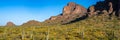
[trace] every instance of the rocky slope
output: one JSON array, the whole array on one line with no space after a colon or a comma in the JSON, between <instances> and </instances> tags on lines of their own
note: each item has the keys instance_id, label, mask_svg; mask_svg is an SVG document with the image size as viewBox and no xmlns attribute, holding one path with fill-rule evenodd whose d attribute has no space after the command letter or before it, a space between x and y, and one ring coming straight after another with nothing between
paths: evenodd
<instances>
[{"instance_id":1,"label":"rocky slope","mask_svg":"<svg viewBox=\"0 0 120 40\"><path fill-rule=\"evenodd\" d=\"M64 7L63 10L62 14L57 16L53 16L49 18L49 19L44 22L46 22L52 24L50 23L55 23L56 24L57 23L62 24L66 24L74 22L85 19L89 17L97 16L101 14L104 14L104 16L108 16L108 17L110 20L112 16L116 16L116 18L120 18L120 13L119 12L120 6L119 8L120 1L119 3L120 0L112 1L114 0L107 0L103 1L100 1L96 3L96 4L91 6L87 9L86 9L80 5L77 4L73 2L69 2L67 5L67 6Z\"/></svg>"},{"instance_id":2,"label":"rocky slope","mask_svg":"<svg viewBox=\"0 0 120 40\"><path fill-rule=\"evenodd\" d=\"M65 24L77 19L82 19L86 18L87 9L86 9L80 5L77 4L73 2L69 2L67 5L67 6L64 7L63 10L62 14L57 16L52 16L50 19L46 20L46 22L51 23L56 23Z\"/></svg>"},{"instance_id":3,"label":"rocky slope","mask_svg":"<svg viewBox=\"0 0 120 40\"><path fill-rule=\"evenodd\" d=\"M27 22L22 25L24 26L16 27L0 27L0 40L47 40L45 39L52 40L84 40L82 39L87 40L120 40L120 20L117 19L120 17L114 14L120 14L117 11L117 9L115 5L114 7L115 3L117 6L116 0L114 4L114 2L109 0L105 0L105 1L100 1L100 3L99 2L95 5L90 6L88 9L88 10L81 6L77 4L72 2L68 3L68 5L63 8L63 12L62 14L57 16L53 16L49 19L45 21L45 23L43 22L42 24L46 24L45 25L46 26L41 26L41 24L40 22L33 20ZM67 25L60 25L55 23L65 24ZM14 24L11 22L7 23L10 24ZM57 25L52 25L52 24L56 24ZM78 8L75 6L79 6ZM74 22L75 23L72 23L70 22ZM66 24L69 23L70 23L72 24ZM78 22L75 22L76 20ZM47 25L48 22L49 25ZM33 26L31 27L29 27L29 26ZM103 3L102 5L101 2ZM35 26L38 25L40 26ZM27 26L28 26L27 28L26 26ZM71 5L73 6L70 6ZM108 7L105 7L106 6ZM77 12L74 12L75 11Z\"/></svg>"},{"instance_id":4,"label":"rocky slope","mask_svg":"<svg viewBox=\"0 0 120 40\"><path fill-rule=\"evenodd\" d=\"M116 16L120 17L120 11L119 13L120 7L120 0L103 0L105 1L96 2L98 3L94 5L96 12L98 10L103 11L104 10L108 11L109 15L110 14L114 12Z\"/></svg>"},{"instance_id":5,"label":"rocky slope","mask_svg":"<svg viewBox=\"0 0 120 40\"><path fill-rule=\"evenodd\" d=\"M49 40L84 40L82 39L87 40L120 40L120 20L118 20L114 17L111 17L115 19L111 20L107 19L107 16L104 16L104 14L101 14L101 15L90 17L86 19L79 21L78 21L74 23L63 25L53 25L39 26L35 26L29 27L31 26L26 27L28 26L13 27L0 27L0 33L1 37L0 35L0 40L47 40L45 39L49 38Z\"/></svg>"},{"instance_id":6,"label":"rocky slope","mask_svg":"<svg viewBox=\"0 0 120 40\"><path fill-rule=\"evenodd\" d=\"M107 16L107 17L110 21L112 18L112 17L116 16L116 18L120 19L120 5L119 7L120 3L120 0L115 0L117 1L111 0L103 0L105 1L100 1L96 3L96 4L91 6L87 9L80 5L73 2L69 2L64 8L63 7L62 14L55 16L53 16L48 19L41 24L50 24L48 25L57 24L67 24L75 22L86 19L90 17L97 16L103 14L103 16ZM31 24L29 25L37 24L35 23L39 24L39 22L36 22L32 24L30 23ZM29 23L25 23L25 24L29 24Z\"/></svg>"}]
</instances>

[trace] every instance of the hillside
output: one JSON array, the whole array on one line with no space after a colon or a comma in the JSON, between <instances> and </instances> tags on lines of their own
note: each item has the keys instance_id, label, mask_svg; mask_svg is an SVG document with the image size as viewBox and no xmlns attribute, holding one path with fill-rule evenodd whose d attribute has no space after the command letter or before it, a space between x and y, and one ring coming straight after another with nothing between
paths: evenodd
<instances>
[{"instance_id":1,"label":"hillside","mask_svg":"<svg viewBox=\"0 0 120 40\"><path fill-rule=\"evenodd\" d=\"M119 9L120 0L115 1L111 0L104 0L106 1L101 1L96 3L96 4L91 6L87 9L80 5L76 3L72 2L70 2L65 6L64 7L61 14L57 15L58 16L53 16L43 22L40 22L35 20L31 20L25 23L22 24L24 25L17 26L13 23L11 22L6 25L7 26L0 27L0 40L120 40L120 7Z\"/></svg>"},{"instance_id":2,"label":"hillside","mask_svg":"<svg viewBox=\"0 0 120 40\"><path fill-rule=\"evenodd\" d=\"M0 27L0 40L22 40L20 39L29 40L47 40L45 39L54 40L120 40L120 22L119 20L114 17L116 16L111 17L114 19L111 19L111 20L106 17L107 16L100 15L98 16L90 17L84 20L83 20L73 23L65 25L55 25L47 26L49 25L43 26L33 26L29 27L31 26L27 27L28 26L24 27L25 26L17 27Z\"/></svg>"}]
</instances>

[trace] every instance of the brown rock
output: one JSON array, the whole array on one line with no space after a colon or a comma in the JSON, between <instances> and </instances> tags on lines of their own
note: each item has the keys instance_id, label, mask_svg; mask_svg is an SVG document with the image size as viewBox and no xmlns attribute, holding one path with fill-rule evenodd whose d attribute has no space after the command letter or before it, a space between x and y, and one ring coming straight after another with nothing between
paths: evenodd
<instances>
[{"instance_id":1,"label":"brown rock","mask_svg":"<svg viewBox=\"0 0 120 40\"><path fill-rule=\"evenodd\" d=\"M74 14L83 14L87 13L87 10L83 7L79 5L75 5L77 6L75 7L73 12L71 13Z\"/></svg>"},{"instance_id":2,"label":"brown rock","mask_svg":"<svg viewBox=\"0 0 120 40\"><path fill-rule=\"evenodd\" d=\"M95 10L94 6L90 6L89 9L89 17L96 15L97 15L97 11L96 13Z\"/></svg>"},{"instance_id":3,"label":"brown rock","mask_svg":"<svg viewBox=\"0 0 120 40\"><path fill-rule=\"evenodd\" d=\"M52 18L51 16L49 20L54 20L58 18L56 16L52 16Z\"/></svg>"},{"instance_id":4,"label":"brown rock","mask_svg":"<svg viewBox=\"0 0 120 40\"><path fill-rule=\"evenodd\" d=\"M118 8L120 1L120 0L105 0L106 4L108 3L108 5L110 1L111 2L113 6L113 10L116 11L120 8L119 6Z\"/></svg>"},{"instance_id":5,"label":"brown rock","mask_svg":"<svg viewBox=\"0 0 120 40\"><path fill-rule=\"evenodd\" d=\"M66 15L71 14L73 8L70 6L65 6L63 10L63 15Z\"/></svg>"},{"instance_id":6,"label":"brown rock","mask_svg":"<svg viewBox=\"0 0 120 40\"><path fill-rule=\"evenodd\" d=\"M110 16L111 21L112 20L116 19L115 16L116 18L115 12L114 10Z\"/></svg>"},{"instance_id":7,"label":"brown rock","mask_svg":"<svg viewBox=\"0 0 120 40\"><path fill-rule=\"evenodd\" d=\"M83 7L79 5L74 3L75 2L72 2L68 3L68 5L64 7L63 11L63 15L67 15L74 14L82 14L87 13L87 9L86 9Z\"/></svg>"},{"instance_id":8,"label":"brown rock","mask_svg":"<svg viewBox=\"0 0 120 40\"><path fill-rule=\"evenodd\" d=\"M100 1L98 2L94 5L96 10L101 10L99 11L107 10L109 14L110 12L110 14L114 11L115 11L115 15L119 17L120 17L120 11L119 13L120 7L120 0L103 0L105 1Z\"/></svg>"},{"instance_id":9,"label":"brown rock","mask_svg":"<svg viewBox=\"0 0 120 40\"><path fill-rule=\"evenodd\" d=\"M76 5L74 2L71 2L67 4L68 5L64 7L63 10L63 15L66 15L71 14L74 9Z\"/></svg>"},{"instance_id":10,"label":"brown rock","mask_svg":"<svg viewBox=\"0 0 120 40\"><path fill-rule=\"evenodd\" d=\"M115 13L115 11L113 11L112 15L115 16L116 16Z\"/></svg>"},{"instance_id":11,"label":"brown rock","mask_svg":"<svg viewBox=\"0 0 120 40\"><path fill-rule=\"evenodd\" d=\"M62 23L60 24L64 23L68 23L77 19L78 21L77 17L78 18L85 16L86 16L87 11L88 10L83 7L73 2L71 2L67 4L68 5L63 8L63 12L62 15L56 16L49 17L51 18L45 21L49 23Z\"/></svg>"},{"instance_id":12,"label":"brown rock","mask_svg":"<svg viewBox=\"0 0 120 40\"><path fill-rule=\"evenodd\" d=\"M97 12L89 12L89 16L88 14L89 17L95 16L99 13Z\"/></svg>"},{"instance_id":13,"label":"brown rock","mask_svg":"<svg viewBox=\"0 0 120 40\"><path fill-rule=\"evenodd\" d=\"M68 6L75 7L77 5L73 2L70 2L66 5Z\"/></svg>"},{"instance_id":14,"label":"brown rock","mask_svg":"<svg viewBox=\"0 0 120 40\"><path fill-rule=\"evenodd\" d=\"M12 22L7 22L6 26L14 26L16 25Z\"/></svg>"},{"instance_id":15,"label":"brown rock","mask_svg":"<svg viewBox=\"0 0 120 40\"><path fill-rule=\"evenodd\" d=\"M95 7L94 6L90 6L89 10L90 12L94 12L95 11Z\"/></svg>"},{"instance_id":16,"label":"brown rock","mask_svg":"<svg viewBox=\"0 0 120 40\"><path fill-rule=\"evenodd\" d=\"M108 11L106 10L104 10L102 11L105 16L109 15Z\"/></svg>"},{"instance_id":17,"label":"brown rock","mask_svg":"<svg viewBox=\"0 0 120 40\"><path fill-rule=\"evenodd\" d=\"M113 12L113 6L112 2L109 2L109 10L108 10L110 14Z\"/></svg>"}]
</instances>

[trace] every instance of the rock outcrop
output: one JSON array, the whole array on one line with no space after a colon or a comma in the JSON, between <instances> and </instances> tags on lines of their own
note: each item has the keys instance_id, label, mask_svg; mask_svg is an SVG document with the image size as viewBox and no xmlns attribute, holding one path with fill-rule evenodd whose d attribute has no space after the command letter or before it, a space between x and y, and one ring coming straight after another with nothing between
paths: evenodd
<instances>
[{"instance_id":1,"label":"rock outcrop","mask_svg":"<svg viewBox=\"0 0 120 40\"><path fill-rule=\"evenodd\" d=\"M120 19L120 0L106 0L104 1L108 3L111 2L113 6L113 11L114 11L116 16Z\"/></svg>"},{"instance_id":2,"label":"rock outcrop","mask_svg":"<svg viewBox=\"0 0 120 40\"><path fill-rule=\"evenodd\" d=\"M16 25L12 22L7 22L6 26L12 27L10 26L14 26Z\"/></svg>"},{"instance_id":3,"label":"rock outcrop","mask_svg":"<svg viewBox=\"0 0 120 40\"><path fill-rule=\"evenodd\" d=\"M49 18L49 19L45 21L45 25L47 23L50 25L59 23L57 24L66 24L78 21L85 19L89 17L94 17L92 16L99 17L99 15L102 16L103 19L109 19L107 20L114 19L113 17L117 17L120 18L120 0L103 0L105 1L100 1L96 3L96 4L91 6L87 9L82 6L77 4L73 2L69 2L63 9L62 14L61 14L57 16L53 16Z\"/></svg>"},{"instance_id":4,"label":"rock outcrop","mask_svg":"<svg viewBox=\"0 0 120 40\"><path fill-rule=\"evenodd\" d=\"M120 8L120 0L106 0L102 1L96 2L98 3L94 5L95 9L95 10L104 11L102 10L107 10L109 14L112 14L114 12L116 16L118 16L120 19L120 10L119 12Z\"/></svg>"},{"instance_id":5,"label":"rock outcrop","mask_svg":"<svg viewBox=\"0 0 120 40\"><path fill-rule=\"evenodd\" d=\"M63 10L63 15L67 15L71 14L74 9L76 6L76 4L72 2L71 2L67 4L68 5L64 7Z\"/></svg>"},{"instance_id":6,"label":"rock outcrop","mask_svg":"<svg viewBox=\"0 0 120 40\"><path fill-rule=\"evenodd\" d=\"M87 10L83 7L79 5L72 2L69 2L71 3L67 3L69 4L63 8L63 15L67 15L74 14L83 14L87 12Z\"/></svg>"},{"instance_id":7,"label":"rock outcrop","mask_svg":"<svg viewBox=\"0 0 120 40\"><path fill-rule=\"evenodd\" d=\"M62 14L57 16L53 16L49 19L44 22L53 23L57 23L64 24L73 22L84 19L88 17L90 17L97 16L103 14L101 15L105 17L102 18L106 17L105 18L111 19L111 18L113 15L118 17L119 19L120 17L120 0L114 0L116 1L112 0L103 0L105 1L100 1L96 3L96 4L91 6L87 9L86 9L80 5L77 4L73 2L68 3L67 6L64 7L63 10Z\"/></svg>"},{"instance_id":8,"label":"rock outcrop","mask_svg":"<svg viewBox=\"0 0 120 40\"><path fill-rule=\"evenodd\" d=\"M109 13L110 15L113 11L113 6L112 2L109 2L109 11L108 9Z\"/></svg>"},{"instance_id":9,"label":"rock outcrop","mask_svg":"<svg viewBox=\"0 0 120 40\"><path fill-rule=\"evenodd\" d=\"M90 6L88 10L89 13L88 14L89 18L90 17L97 15L97 12L95 12L95 7L94 6Z\"/></svg>"},{"instance_id":10,"label":"rock outcrop","mask_svg":"<svg viewBox=\"0 0 120 40\"><path fill-rule=\"evenodd\" d=\"M68 5L64 7L63 10L62 14L57 16L55 16L49 17L51 18L45 21L49 23L51 22L54 23L52 22L57 23L64 24L69 23L77 19L78 20L79 19L83 19L83 16L85 18L87 11L87 9L73 2L71 2L67 4Z\"/></svg>"},{"instance_id":11,"label":"rock outcrop","mask_svg":"<svg viewBox=\"0 0 120 40\"><path fill-rule=\"evenodd\" d=\"M88 11L91 16L91 13L94 14L94 12L92 12L93 10L93 6L94 6L95 12L98 10L101 12L104 10L106 10L107 11L109 16L112 16L110 15L115 14L120 20L120 0L103 0L105 1L100 1L98 2L94 5L90 7L88 8L89 10Z\"/></svg>"},{"instance_id":12,"label":"rock outcrop","mask_svg":"<svg viewBox=\"0 0 120 40\"><path fill-rule=\"evenodd\" d=\"M102 12L104 16L109 16L109 12L107 10L103 10Z\"/></svg>"},{"instance_id":13,"label":"rock outcrop","mask_svg":"<svg viewBox=\"0 0 120 40\"><path fill-rule=\"evenodd\" d=\"M48 24L47 23L50 25L59 23L57 24L67 24L78 21L85 19L89 17L91 17L95 16L96 17L102 14L104 20L106 18L111 18L114 14L114 17L118 17L120 20L120 0L114 0L116 1L112 0L103 0L105 1L100 1L96 3L96 4L91 6L87 9L82 6L77 4L73 2L69 2L63 9L61 14L57 16L53 16L49 18L49 19L44 21L44 24ZM37 21L33 20L29 21L28 22L23 24L23 26L36 26L39 25L37 26L41 25L41 23ZM6 24L9 26L14 26L14 24L10 22Z\"/></svg>"}]
</instances>

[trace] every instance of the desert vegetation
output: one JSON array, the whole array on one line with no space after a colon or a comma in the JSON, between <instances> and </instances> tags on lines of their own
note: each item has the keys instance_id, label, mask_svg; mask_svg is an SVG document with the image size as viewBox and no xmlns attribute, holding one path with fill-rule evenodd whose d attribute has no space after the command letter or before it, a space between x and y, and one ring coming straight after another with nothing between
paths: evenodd
<instances>
[{"instance_id":1,"label":"desert vegetation","mask_svg":"<svg viewBox=\"0 0 120 40\"><path fill-rule=\"evenodd\" d=\"M3 26L5 27L0 27L0 40L120 40L120 22L117 18L111 17L114 19L111 19L111 20L107 18L102 18L106 16L100 15L98 16L90 17L86 19L73 23L64 25L58 24L54 25L50 25L34 26L19 26L9 27L5 26L7 27Z\"/></svg>"},{"instance_id":2,"label":"desert vegetation","mask_svg":"<svg viewBox=\"0 0 120 40\"><path fill-rule=\"evenodd\" d=\"M120 13L118 13L120 8L115 7L120 5L118 5L120 2L116 2L120 0L115 1L111 0L106 0L104 1L97 2L97 4L91 6L87 9L82 6L77 4L73 2L68 3L68 5L63 8L63 10L62 14L55 16L53 16L43 22L35 21L36 20L31 20L26 23L22 24L24 25L17 26L13 23L12 22L8 22L6 26L1 26L0 29L0 40L120 40Z\"/></svg>"}]
</instances>

